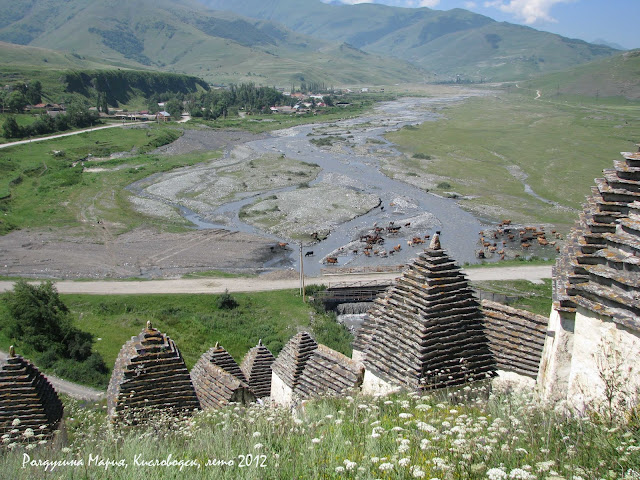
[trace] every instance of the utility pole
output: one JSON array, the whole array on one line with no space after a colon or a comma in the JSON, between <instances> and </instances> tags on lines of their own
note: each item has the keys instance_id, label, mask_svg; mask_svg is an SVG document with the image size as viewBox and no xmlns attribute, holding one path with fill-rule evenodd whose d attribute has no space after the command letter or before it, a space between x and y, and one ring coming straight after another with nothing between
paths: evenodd
<instances>
[{"instance_id":1,"label":"utility pole","mask_svg":"<svg viewBox=\"0 0 640 480\"><path fill-rule=\"evenodd\" d=\"M303 299L303 302L306 302L306 296L304 280L304 276L303 253L303 246L302 242L300 242L299 247L300 269L300 293Z\"/></svg>"}]
</instances>

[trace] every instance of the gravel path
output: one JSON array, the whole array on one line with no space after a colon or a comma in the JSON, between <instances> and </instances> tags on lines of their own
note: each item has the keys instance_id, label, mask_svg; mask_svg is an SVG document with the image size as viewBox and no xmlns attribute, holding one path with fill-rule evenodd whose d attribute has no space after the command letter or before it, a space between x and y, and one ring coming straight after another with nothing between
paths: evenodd
<instances>
[{"instance_id":1,"label":"gravel path","mask_svg":"<svg viewBox=\"0 0 640 480\"><path fill-rule=\"evenodd\" d=\"M96 281L86 282L60 281L55 284L60 293L109 294L133 294L202 293L219 294L227 290L231 292L245 292L268 291L299 288L298 273L291 270L284 274L242 278L215 278L136 281ZM522 267L493 267L469 269L465 272L470 281L506 280L527 280L539 284L544 278L551 278L551 266L524 266ZM351 275L333 275L305 278L306 285L315 284L330 284L379 280L396 278L399 274L393 273L385 274ZM0 281L0 291L4 292L13 288L13 282Z\"/></svg>"}]
</instances>

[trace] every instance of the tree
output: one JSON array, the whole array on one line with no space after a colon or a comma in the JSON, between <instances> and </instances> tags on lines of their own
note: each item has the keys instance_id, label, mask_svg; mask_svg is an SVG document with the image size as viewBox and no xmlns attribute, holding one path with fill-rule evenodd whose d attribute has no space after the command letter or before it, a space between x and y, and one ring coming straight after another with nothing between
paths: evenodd
<instances>
[{"instance_id":1,"label":"tree","mask_svg":"<svg viewBox=\"0 0 640 480\"><path fill-rule=\"evenodd\" d=\"M35 350L42 352L49 350L51 346L61 344L70 325L67 306L60 299L57 291L50 280L39 285L32 285L23 280L18 280L14 285L14 290L8 293L5 300L12 319L9 330L10 335L32 346Z\"/></svg>"},{"instance_id":2,"label":"tree","mask_svg":"<svg viewBox=\"0 0 640 480\"><path fill-rule=\"evenodd\" d=\"M3 125L3 136L8 139L11 138L18 138L22 137L22 128L18 124L14 116L9 116L5 121Z\"/></svg>"},{"instance_id":3,"label":"tree","mask_svg":"<svg viewBox=\"0 0 640 480\"><path fill-rule=\"evenodd\" d=\"M173 120L180 120L182 112L182 102L176 99L172 99L165 103L165 109L171 116Z\"/></svg>"},{"instance_id":4,"label":"tree","mask_svg":"<svg viewBox=\"0 0 640 480\"><path fill-rule=\"evenodd\" d=\"M28 102L24 94L19 91L14 91L9 94L7 101L7 105L8 110L14 113L21 113L24 109Z\"/></svg>"},{"instance_id":5,"label":"tree","mask_svg":"<svg viewBox=\"0 0 640 480\"><path fill-rule=\"evenodd\" d=\"M5 299L11 318L9 325L9 335L23 342L39 352L51 352L60 357L68 358L80 361L87 359L91 354L93 338L91 334L80 330L73 326L69 315L69 309L61 300L56 289L51 281L44 282L39 285L32 285L23 280L19 280L14 285L13 291L9 292Z\"/></svg>"},{"instance_id":6,"label":"tree","mask_svg":"<svg viewBox=\"0 0 640 480\"><path fill-rule=\"evenodd\" d=\"M77 101L72 103L67 107L66 115L69 125L78 128L87 127L93 125L98 119L97 113L89 110L83 103Z\"/></svg>"},{"instance_id":7,"label":"tree","mask_svg":"<svg viewBox=\"0 0 640 480\"><path fill-rule=\"evenodd\" d=\"M25 93L24 94L28 103L32 105L35 105L41 102L42 86L40 82L36 80L36 81L28 85Z\"/></svg>"}]
</instances>

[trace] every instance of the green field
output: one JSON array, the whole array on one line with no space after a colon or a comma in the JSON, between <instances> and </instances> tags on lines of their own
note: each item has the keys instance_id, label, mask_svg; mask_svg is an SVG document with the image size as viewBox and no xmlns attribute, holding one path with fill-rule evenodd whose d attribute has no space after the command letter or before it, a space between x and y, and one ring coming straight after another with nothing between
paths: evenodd
<instances>
[{"instance_id":1,"label":"green field","mask_svg":"<svg viewBox=\"0 0 640 480\"><path fill-rule=\"evenodd\" d=\"M180 131L169 126L148 125L147 128L116 128L84 133L68 137L7 148L0 151L0 213L0 234L16 229L47 227L74 227L87 222L108 221L118 226L114 233L135 227L141 220L140 215L133 215L124 187L135 181L155 173L204 161L217 154L196 154L176 156L157 156L143 153L174 140L180 136ZM84 172L82 162L89 154L93 160L84 162L86 167L98 167L105 170L98 172ZM120 152L134 153L130 157L110 159L108 155Z\"/></svg>"},{"instance_id":2,"label":"green field","mask_svg":"<svg viewBox=\"0 0 640 480\"><path fill-rule=\"evenodd\" d=\"M637 103L617 101L600 101L586 98L567 100L561 97L535 99L536 92L512 86L445 107L440 112L444 117L436 122L428 122L416 127L411 126L387 135L388 139L397 144L406 156L390 160L387 168L391 174L443 195L453 192L468 197L460 201L461 205L481 217L497 220L508 219L522 223L548 223L567 226L573 223L590 188L605 168L611 168L620 151L636 151L635 143L640 140L640 121ZM558 205L551 205L525 192L525 182L537 195Z\"/></svg>"}]
</instances>

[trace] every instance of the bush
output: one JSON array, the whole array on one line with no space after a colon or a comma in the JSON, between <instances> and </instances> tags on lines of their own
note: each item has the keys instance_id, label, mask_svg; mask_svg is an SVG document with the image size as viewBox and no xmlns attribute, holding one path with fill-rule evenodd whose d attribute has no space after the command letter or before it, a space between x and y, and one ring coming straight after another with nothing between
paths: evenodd
<instances>
[{"instance_id":1,"label":"bush","mask_svg":"<svg viewBox=\"0 0 640 480\"><path fill-rule=\"evenodd\" d=\"M239 304L235 298L230 294L229 294L228 290L225 290L225 293L219 296L217 304L218 304L218 308L225 310L233 310L239 306Z\"/></svg>"}]
</instances>

